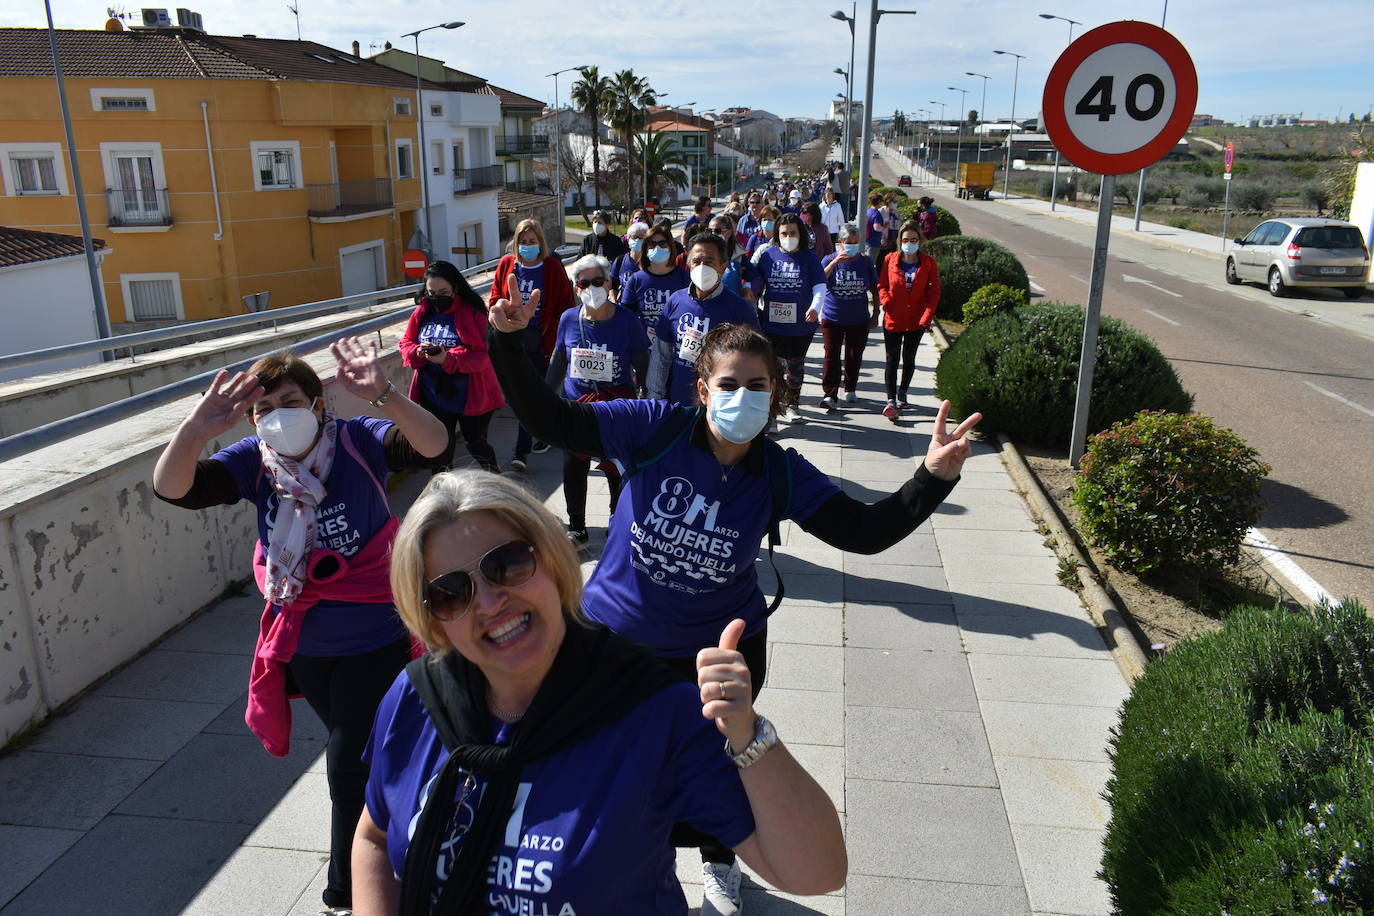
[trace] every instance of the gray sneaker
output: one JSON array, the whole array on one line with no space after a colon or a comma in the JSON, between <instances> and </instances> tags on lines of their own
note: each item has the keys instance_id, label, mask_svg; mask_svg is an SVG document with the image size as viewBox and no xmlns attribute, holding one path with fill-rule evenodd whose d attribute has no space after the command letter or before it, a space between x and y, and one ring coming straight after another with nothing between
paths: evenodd
<instances>
[{"instance_id":1,"label":"gray sneaker","mask_svg":"<svg viewBox=\"0 0 1374 916\"><path fill-rule=\"evenodd\" d=\"M700 916L738 916L742 911L741 885L742 875L738 860L728 866L722 863L703 862L703 900L700 910Z\"/></svg>"}]
</instances>

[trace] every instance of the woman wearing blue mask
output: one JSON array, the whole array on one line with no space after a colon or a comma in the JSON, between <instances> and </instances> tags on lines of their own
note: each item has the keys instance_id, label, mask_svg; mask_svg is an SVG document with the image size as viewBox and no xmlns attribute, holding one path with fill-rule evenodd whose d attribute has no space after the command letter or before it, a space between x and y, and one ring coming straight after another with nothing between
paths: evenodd
<instances>
[{"instance_id":1,"label":"woman wearing blue mask","mask_svg":"<svg viewBox=\"0 0 1374 916\"><path fill-rule=\"evenodd\" d=\"M587 404L558 399L520 357L519 336L531 309L526 303L504 302L491 309L490 351L506 398L520 421L561 449L612 459L625 473L601 558L585 589L583 608L589 617L648 646L685 679L692 679L697 651L713 645L723 625L738 617L747 623L739 648L751 672L755 691L764 681L768 609L755 572L755 561L774 512L831 545L864 554L883 551L911 533L953 489L969 449L965 435L981 417L975 413L950 434L946 432L947 403L937 419L925 461L895 493L870 506L847 495L794 449L784 450L763 433L769 422L781 409L789 388L768 339L755 328L737 324L716 325L704 338L697 363L696 408L655 400L627 400ZM679 838L679 845L702 845L707 899L719 891L738 903L739 871L730 850L701 837ZM774 481L788 477L786 504L775 509Z\"/></svg>"},{"instance_id":2,"label":"woman wearing blue mask","mask_svg":"<svg viewBox=\"0 0 1374 916\"><path fill-rule=\"evenodd\" d=\"M651 339L655 333L659 317L672 294L687 287L691 281L688 271L673 262L678 250L669 227L657 224L645 234L640 263L642 267L625 281L618 303L638 315Z\"/></svg>"},{"instance_id":3,"label":"woman wearing blue mask","mask_svg":"<svg viewBox=\"0 0 1374 916\"><path fill-rule=\"evenodd\" d=\"M777 208L771 205L766 205L760 209L757 224L757 229L750 235L746 244L746 253L751 259L760 248L773 244L772 240L780 214Z\"/></svg>"},{"instance_id":4,"label":"woman wearing blue mask","mask_svg":"<svg viewBox=\"0 0 1374 916\"><path fill-rule=\"evenodd\" d=\"M857 382L869 330L877 326L880 308L877 292L877 275L872 262L863 255L862 236L856 224L848 223L842 226L837 236L839 242L836 251L823 260L827 289L822 303L821 322L824 350L821 407L830 410L838 408L838 392L841 381L841 351L843 351L843 382L846 403L857 403Z\"/></svg>"},{"instance_id":5,"label":"woman wearing blue mask","mask_svg":"<svg viewBox=\"0 0 1374 916\"><path fill-rule=\"evenodd\" d=\"M620 303L621 294L625 284L632 275L644 267L646 262L642 260L644 240L650 228L648 224L643 222L630 223L625 238L627 251L612 263L609 287L613 301Z\"/></svg>"}]
</instances>

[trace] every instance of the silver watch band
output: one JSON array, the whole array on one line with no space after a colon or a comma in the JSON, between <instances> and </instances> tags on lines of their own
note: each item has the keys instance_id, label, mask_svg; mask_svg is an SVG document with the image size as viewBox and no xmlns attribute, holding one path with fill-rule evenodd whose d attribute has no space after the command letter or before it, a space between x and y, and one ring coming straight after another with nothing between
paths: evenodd
<instances>
[{"instance_id":1,"label":"silver watch band","mask_svg":"<svg viewBox=\"0 0 1374 916\"><path fill-rule=\"evenodd\" d=\"M738 768L743 769L750 767L760 759L777 744L779 739L776 730L770 721L761 715L757 715L754 739L738 754L732 753L728 738L723 746L726 754Z\"/></svg>"},{"instance_id":2,"label":"silver watch band","mask_svg":"<svg viewBox=\"0 0 1374 916\"><path fill-rule=\"evenodd\" d=\"M368 402L373 406L379 408L386 404L392 393L396 390L394 384L388 379L384 392L375 399Z\"/></svg>"}]
</instances>

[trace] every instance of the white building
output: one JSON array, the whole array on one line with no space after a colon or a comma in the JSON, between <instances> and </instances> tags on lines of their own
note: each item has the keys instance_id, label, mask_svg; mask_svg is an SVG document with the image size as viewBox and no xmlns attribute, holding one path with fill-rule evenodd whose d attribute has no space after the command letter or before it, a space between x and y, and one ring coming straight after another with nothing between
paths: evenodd
<instances>
[{"instance_id":1,"label":"white building","mask_svg":"<svg viewBox=\"0 0 1374 916\"><path fill-rule=\"evenodd\" d=\"M73 236L0 226L0 356L91 340L98 336L95 305L85 261L83 239ZM37 374L97 363L97 353L57 360L0 373L0 382ZM98 266L110 252L102 239L94 241Z\"/></svg>"}]
</instances>

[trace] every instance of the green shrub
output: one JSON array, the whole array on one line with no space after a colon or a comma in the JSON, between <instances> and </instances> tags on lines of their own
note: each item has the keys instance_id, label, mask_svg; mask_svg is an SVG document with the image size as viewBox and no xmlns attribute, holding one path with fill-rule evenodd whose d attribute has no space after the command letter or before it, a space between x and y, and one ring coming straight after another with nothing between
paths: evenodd
<instances>
[{"instance_id":1,"label":"green shrub","mask_svg":"<svg viewBox=\"0 0 1374 916\"><path fill-rule=\"evenodd\" d=\"M999 283L993 283L980 288L968 299L963 308L963 321L968 326L980 319L999 312L1009 311L1028 304L1028 297L1024 291Z\"/></svg>"},{"instance_id":2,"label":"green shrub","mask_svg":"<svg viewBox=\"0 0 1374 916\"><path fill-rule=\"evenodd\" d=\"M1162 567L1181 565L1201 570L1217 569L1236 563L1246 531L1259 520L1262 508L1260 483L1270 469L1240 437L1203 416L1145 411L1090 438L1077 478L1073 499L1080 512L1082 528L1118 567L1142 573Z\"/></svg>"},{"instance_id":3,"label":"green shrub","mask_svg":"<svg viewBox=\"0 0 1374 916\"><path fill-rule=\"evenodd\" d=\"M1238 210L1245 210L1255 212L1267 212L1272 208L1276 195L1274 188L1262 180L1251 179L1244 181L1233 181L1235 186L1232 191L1231 200L1233 206Z\"/></svg>"},{"instance_id":4,"label":"green shrub","mask_svg":"<svg viewBox=\"0 0 1374 916\"><path fill-rule=\"evenodd\" d=\"M1374 627L1360 603L1348 601L1335 608L1319 607L1310 614L1242 607L1230 614L1221 630L1184 643L1146 668L1127 699L1109 753L1113 769L1104 796L1111 807L1101 873L1120 916L1187 914L1374 913L1374 868L1369 855L1374 838L1374 677Z\"/></svg>"},{"instance_id":5,"label":"green shrub","mask_svg":"<svg viewBox=\"0 0 1374 916\"><path fill-rule=\"evenodd\" d=\"M963 306L977 290L991 283L1001 283L1029 294L1029 281L1023 266L1011 251L994 241L977 237L957 235L946 236L941 229L939 236L923 249L937 261L941 284L941 299L938 309L938 317L953 320L961 319Z\"/></svg>"},{"instance_id":6,"label":"green shrub","mask_svg":"<svg viewBox=\"0 0 1374 916\"><path fill-rule=\"evenodd\" d=\"M962 333L940 359L935 376L938 394L952 402L952 415L961 417L980 410L985 417L979 428L986 432L1002 431L1023 444L1066 449L1071 434L1084 313L1078 306L1044 301L982 319ZM1172 367L1149 338L1116 319L1103 316L1099 330L1088 432L1101 430L1146 408L1186 413L1192 406L1192 397L1183 390Z\"/></svg>"},{"instance_id":7,"label":"green shrub","mask_svg":"<svg viewBox=\"0 0 1374 916\"><path fill-rule=\"evenodd\" d=\"M956 217L947 209L937 204L936 222L937 230L937 237L941 238L953 236L958 236L962 234L960 224Z\"/></svg>"},{"instance_id":8,"label":"green shrub","mask_svg":"<svg viewBox=\"0 0 1374 916\"><path fill-rule=\"evenodd\" d=\"M1193 224L1193 220L1188 218L1174 218L1169 221L1169 225L1173 227L1185 230L1189 230Z\"/></svg>"}]
</instances>

